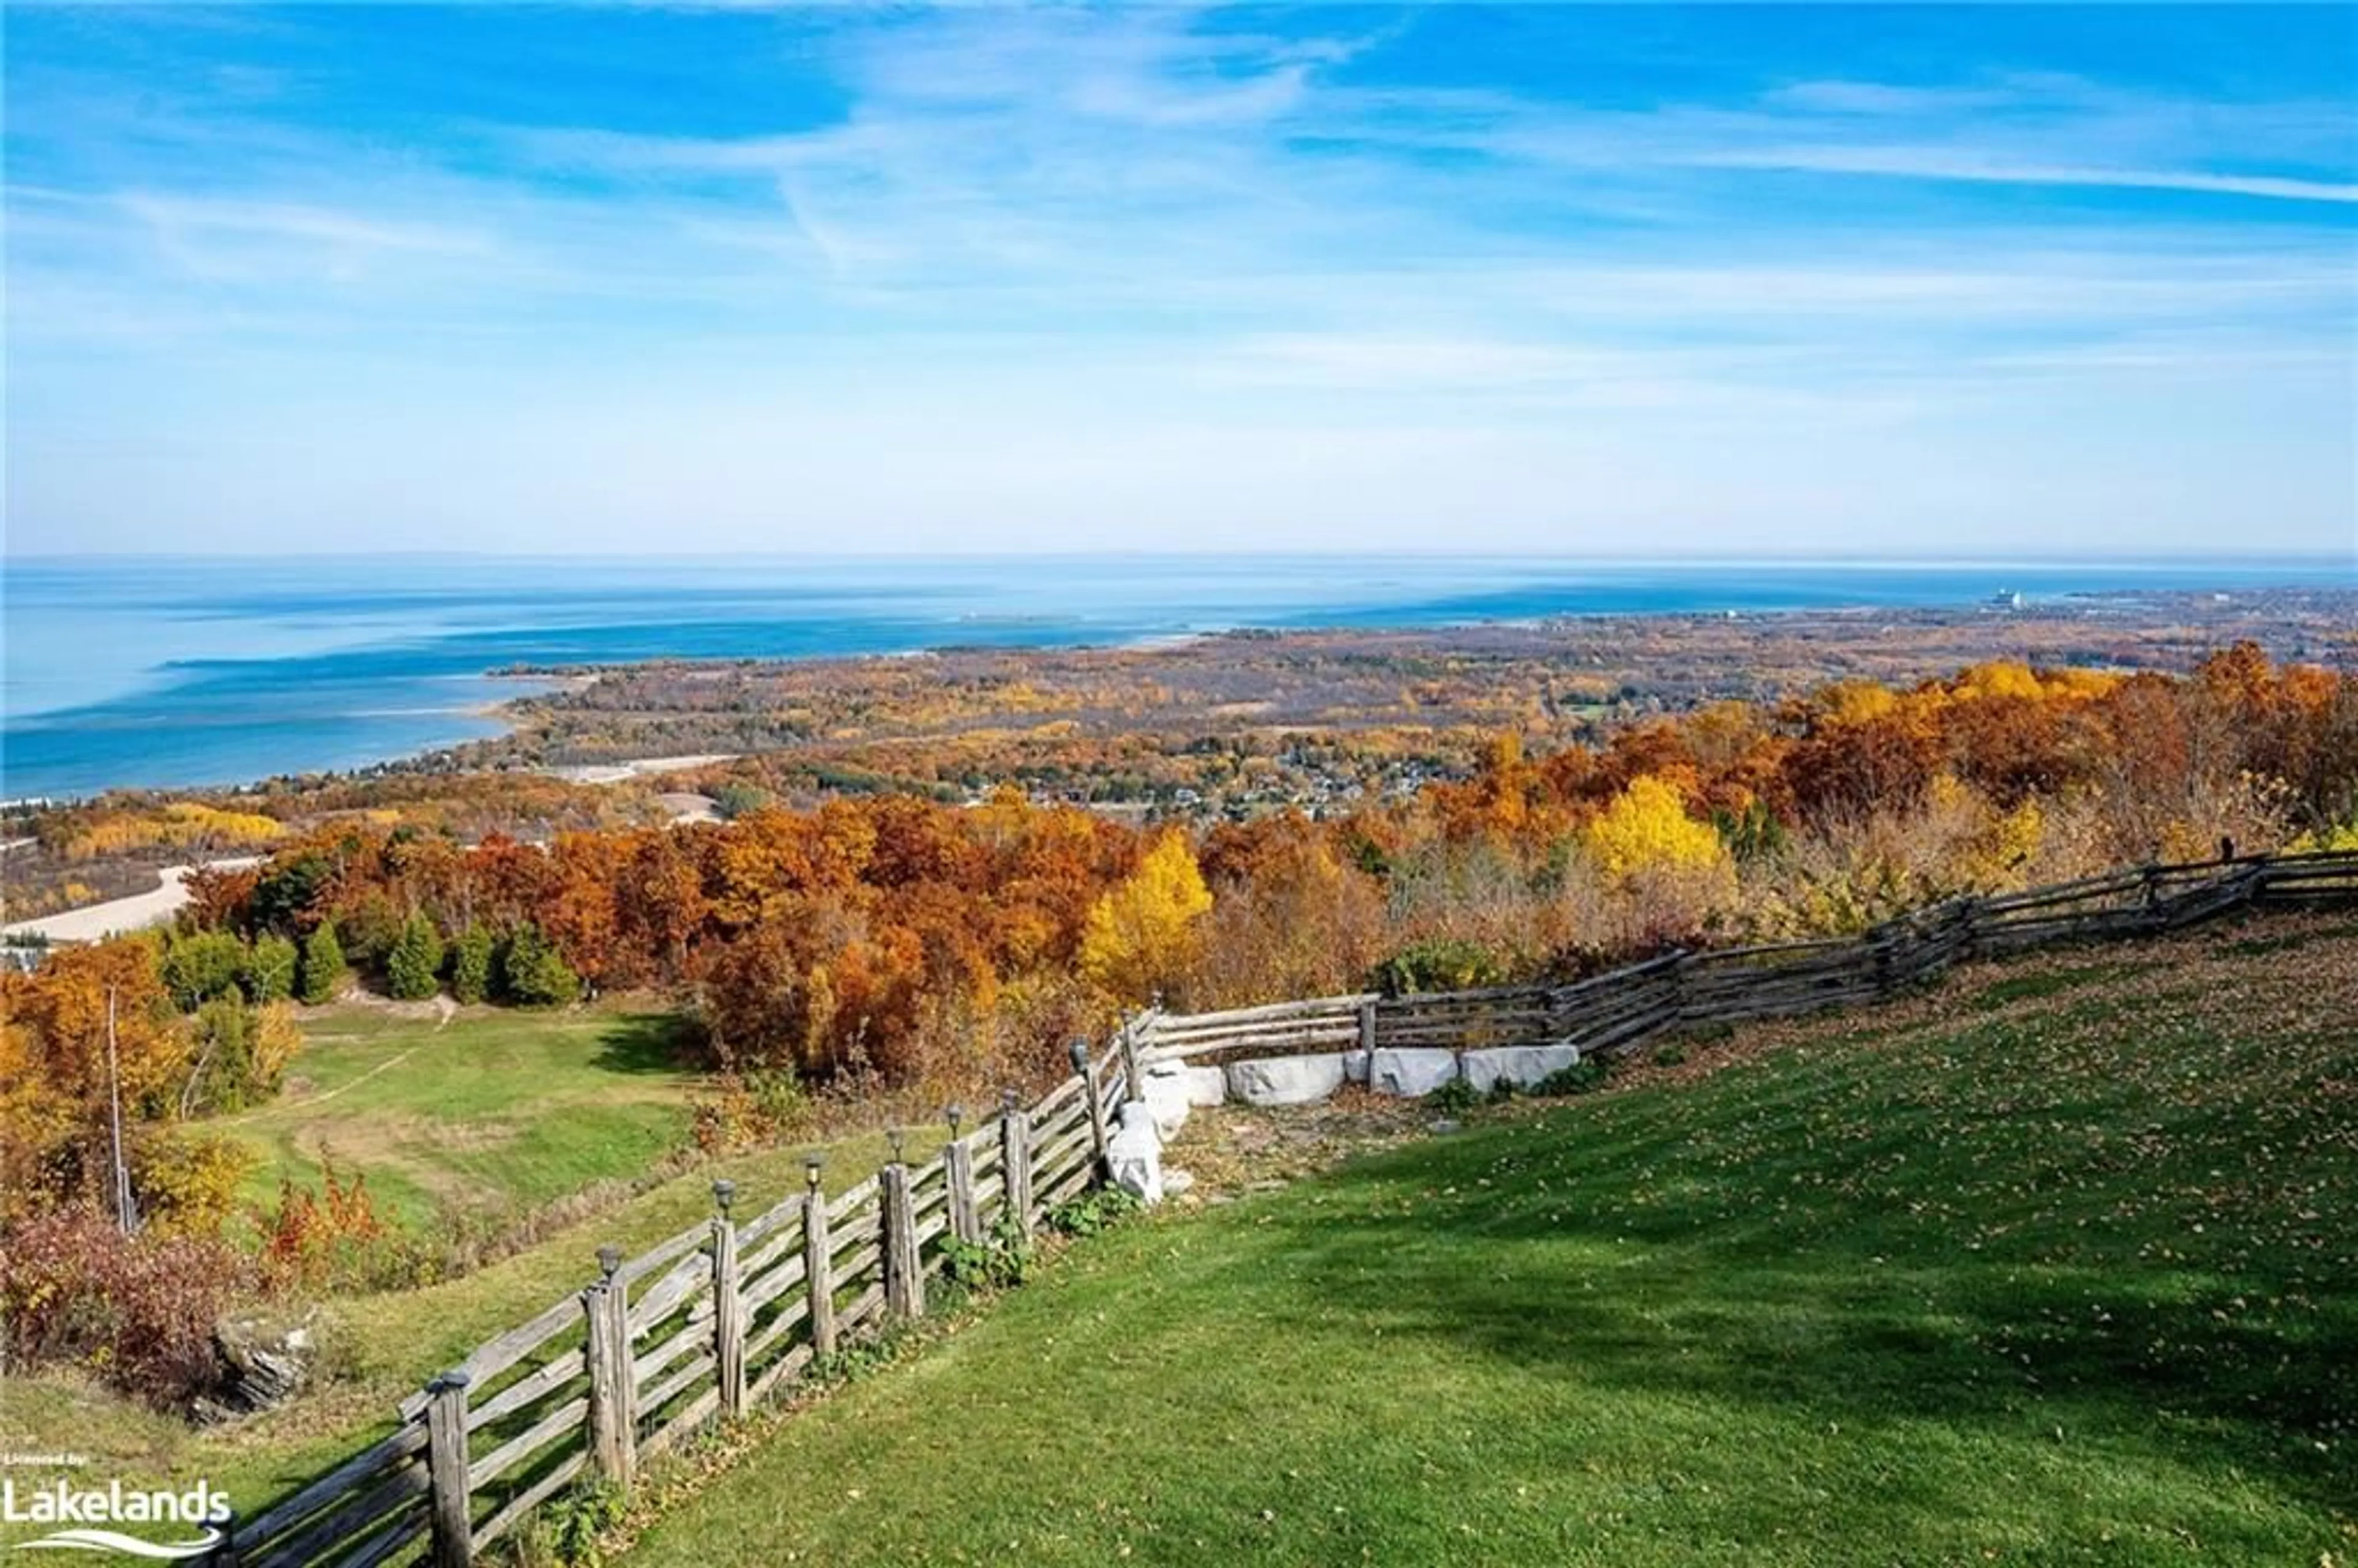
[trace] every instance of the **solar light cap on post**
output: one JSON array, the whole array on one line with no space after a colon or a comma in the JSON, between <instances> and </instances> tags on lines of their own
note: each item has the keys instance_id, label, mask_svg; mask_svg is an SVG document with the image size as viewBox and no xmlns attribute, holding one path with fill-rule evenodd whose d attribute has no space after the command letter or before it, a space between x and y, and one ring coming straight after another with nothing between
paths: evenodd
<instances>
[{"instance_id":1,"label":"solar light cap on post","mask_svg":"<svg viewBox=\"0 0 2358 1568\"><path fill-rule=\"evenodd\" d=\"M622 1256L621 1247L611 1243L600 1246L597 1250L597 1258L602 1274L610 1280L617 1273L622 1263Z\"/></svg>"},{"instance_id":2,"label":"solar light cap on post","mask_svg":"<svg viewBox=\"0 0 2358 1568\"><path fill-rule=\"evenodd\" d=\"M1010 1086L1001 1091L1001 1105L1003 1112L1011 1113L1018 1108L1019 1101L1017 1091Z\"/></svg>"},{"instance_id":3,"label":"solar light cap on post","mask_svg":"<svg viewBox=\"0 0 2358 1568\"><path fill-rule=\"evenodd\" d=\"M953 1138L957 1137L961 1123L965 1116L965 1108L961 1103L952 1102L945 1108L944 1115Z\"/></svg>"},{"instance_id":4,"label":"solar light cap on post","mask_svg":"<svg viewBox=\"0 0 2358 1568\"><path fill-rule=\"evenodd\" d=\"M905 1136L904 1129L896 1124L889 1127L886 1133L893 1164L903 1162L903 1152Z\"/></svg>"},{"instance_id":5,"label":"solar light cap on post","mask_svg":"<svg viewBox=\"0 0 2358 1568\"><path fill-rule=\"evenodd\" d=\"M427 1385L429 1393L467 1389L471 1381L471 1375L462 1368L453 1368L438 1374Z\"/></svg>"},{"instance_id":6,"label":"solar light cap on post","mask_svg":"<svg viewBox=\"0 0 2358 1568\"><path fill-rule=\"evenodd\" d=\"M1086 1074L1089 1056L1088 1043L1084 1038L1076 1038L1070 1043L1068 1054L1075 1072L1078 1074Z\"/></svg>"},{"instance_id":7,"label":"solar light cap on post","mask_svg":"<svg viewBox=\"0 0 2358 1568\"><path fill-rule=\"evenodd\" d=\"M815 1191L820 1184L824 1156L816 1151L806 1154L804 1161L806 1185Z\"/></svg>"},{"instance_id":8,"label":"solar light cap on post","mask_svg":"<svg viewBox=\"0 0 2358 1568\"><path fill-rule=\"evenodd\" d=\"M724 1217L730 1213L736 1195L736 1187L733 1181L724 1178L714 1180L711 1189L716 1203Z\"/></svg>"}]
</instances>

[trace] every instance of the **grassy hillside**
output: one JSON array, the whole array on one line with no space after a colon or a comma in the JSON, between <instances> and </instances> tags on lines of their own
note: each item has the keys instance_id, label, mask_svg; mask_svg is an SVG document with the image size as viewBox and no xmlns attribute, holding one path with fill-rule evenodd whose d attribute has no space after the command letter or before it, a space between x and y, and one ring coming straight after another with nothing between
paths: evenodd
<instances>
[{"instance_id":1,"label":"grassy hillside","mask_svg":"<svg viewBox=\"0 0 2358 1568\"><path fill-rule=\"evenodd\" d=\"M1754 1030L1669 1052L1602 1095L1479 1116L1466 1131L1417 1138L1285 1189L1124 1227L924 1354L784 1422L773 1437L653 1526L628 1556L640 1568L791 1563L2344 1563L2358 1546L2358 923L2272 921L2147 946L1960 970L1935 994L1869 1014Z\"/></svg>"},{"instance_id":2,"label":"grassy hillside","mask_svg":"<svg viewBox=\"0 0 2358 1568\"><path fill-rule=\"evenodd\" d=\"M804 1144L727 1157L663 1184L609 1211L562 1227L536 1245L461 1278L427 1287L338 1299L320 1310L329 1375L322 1383L283 1409L227 1427L198 1429L144 1409L81 1379L59 1375L13 1379L0 1389L0 1451L33 1454L71 1450L92 1459L84 1476L124 1476L144 1485L168 1476L184 1484L202 1476L249 1509L283 1495L391 1428L394 1405L434 1373L459 1361L476 1346L596 1278L595 1249L609 1241L636 1252L711 1216L710 1181L725 1175L738 1183L742 1213L757 1212L804 1188ZM879 1132L839 1139L827 1145L827 1185L838 1192L872 1174L888 1158L886 1138ZM911 1158L927 1159L941 1138L937 1128L911 1130ZM12 1527L0 1526L0 1545L11 1539Z\"/></svg>"},{"instance_id":3,"label":"grassy hillside","mask_svg":"<svg viewBox=\"0 0 2358 1568\"><path fill-rule=\"evenodd\" d=\"M266 1107L211 1125L252 1147L257 1157L245 1195L257 1203L274 1198L283 1175L316 1187L323 1152L345 1173L363 1172L383 1209L413 1223L447 1210L503 1211L542 1205L602 1180L640 1173L687 1139L687 1100L697 1075L675 1057L673 1019L665 1013L593 1009L539 1013L483 1008L440 1013L422 1005L398 1009L379 1005L319 1009L304 1019L305 1044L284 1093Z\"/></svg>"},{"instance_id":4,"label":"grassy hillside","mask_svg":"<svg viewBox=\"0 0 2358 1568\"><path fill-rule=\"evenodd\" d=\"M196 1431L72 1375L15 1378L0 1390L0 1452L81 1452L101 1476L208 1478L250 1507L277 1497L388 1429L395 1402L484 1341L590 1281L600 1244L638 1251L710 1216L712 1180L734 1179L747 1214L803 1190L805 1143L706 1161L633 1196L615 1187L598 1204L562 1202L602 1184L646 1180L689 1143L688 1104L698 1077L675 1057L672 1016L606 1006L551 1012L367 1003L311 1010L285 1095L265 1108L206 1125L248 1143L259 1157L243 1195L258 1203L275 1198L282 1173L316 1185L323 1149L342 1173L363 1172L383 1212L421 1228L438 1216L465 1210L492 1223L531 1220L540 1239L464 1276L427 1286L337 1297L318 1309L326 1377L290 1406L233 1426ZM889 1157L881 1130L827 1141L827 1184L836 1191L871 1176ZM908 1134L912 1158L928 1158L941 1130L921 1125Z\"/></svg>"}]
</instances>

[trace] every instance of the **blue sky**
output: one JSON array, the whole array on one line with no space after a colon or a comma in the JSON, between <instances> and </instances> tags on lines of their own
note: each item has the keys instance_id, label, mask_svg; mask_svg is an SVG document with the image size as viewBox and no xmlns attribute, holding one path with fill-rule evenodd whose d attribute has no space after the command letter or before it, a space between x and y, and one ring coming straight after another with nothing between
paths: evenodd
<instances>
[{"instance_id":1,"label":"blue sky","mask_svg":"<svg viewBox=\"0 0 2358 1568\"><path fill-rule=\"evenodd\" d=\"M929 8L851 4L814 7L48 7L5 12L9 551L1455 548L1631 555L1779 551L1928 556L2358 550L2358 13L2348 7L1189 6Z\"/></svg>"}]
</instances>

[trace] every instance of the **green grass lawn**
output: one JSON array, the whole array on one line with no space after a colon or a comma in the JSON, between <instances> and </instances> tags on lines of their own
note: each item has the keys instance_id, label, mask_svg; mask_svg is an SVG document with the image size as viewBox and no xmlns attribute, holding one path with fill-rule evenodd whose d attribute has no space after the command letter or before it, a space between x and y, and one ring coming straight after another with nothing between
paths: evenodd
<instances>
[{"instance_id":1,"label":"green grass lawn","mask_svg":"<svg viewBox=\"0 0 2358 1568\"><path fill-rule=\"evenodd\" d=\"M792 1563L2346 1563L2358 1551L2358 934L2348 924L2276 922L2140 948L1960 972L1938 994L1855 1017L1745 1031L1589 1098L1496 1112L1271 1194L1137 1222L1088 1244L946 1339L787 1420L752 1454L654 1523L626 1557L633 1568Z\"/></svg>"},{"instance_id":2,"label":"green grass lawn","mask_svg":"<svg viewBox=\"0 0 2358 1568\"><path fill-rule=\"evenodd\" d=\"M601 1008L546 1012L467 1008L444 1022L414 1011L349 1005L314 1011L304 1018L305 1043L280 1097L265 1107L210 1124L247 1146L256 1156L243 1195L257 1204L274 1200L283 1176L317 1188L324 1156L343 1173L362 1172L382 1212L415 1225L452 1211L501 1214L533 1208L604 1180L639 1175L687 1141L687 1098L699 1075L676 1054L678 1023L667 1013Z\"/></svg>"},{"instance_id":3,"label":"green grass lawn","mask_svg":"<svg viewBox=\"0 0 2358 1568\"><path fill-rule=\"evenodd\" d=\"M251 1511L287 1493L392 1428L394 1406L434 1373L456 1364L477 1346L597 1278L596 1248L610 1241L637 1252L712 1215L710 1182L724 1175L739 1184L739 1215L753 1215L804 1189L803 1145L728 1156L647 1191L609 1211L568 1226L536 1245L463 1277L426 1287L341 1298L321 1308L332 1376L289 1406L231 1426L200 1430L146 1410L79 1379L54 1374L0 1382L0 1452L81 1452L93 1462L80 1479L124 1477L128 1486L207 1478ZM826 1184L838 1192L872 1174L889 1157L885 1135L874 1131L827 1142ZM914 1128L905 1145L910 1160L929 1159L943 1137L938 1128ZM12 1527L0 1526L0 1546L11 1539ZM27 1484L49 1473L27 1471Z\"/></svg>"},{"instance_id":4,"label":"green grass lawn","mask_svg":"<svg viewBox=\"0 0 2358 1568\"><path fill-rule=\"evenodd\" d=\"M323 1149L343 1172L362 1171L383 1213L418 1228L454 1210L509 1222L604 1183L644 1181L688 1143L688 1104L698 1076L676 1055L670 1015L609 1006L542 1012L473 1008L440 1022L429 1009L348 1004L306 1012L307 1044L291 1067L287 1095L266 1108L205 1125L247 1143L258 1155L244 1195L257 1203L275 1198L281 1173L316 1186ZM593 1281L600 1244L637 1252L712 1215L711 1182L725 1175L738 1184L741 1217L803 1191L805 1143L721 1157L559 1225L528 1246L460 1277L423 1287L338 1297L319 1307L327 1376L290 1406L228 1427L197 1431L71 1375L0 1381L0 1452L81 1452L93 1462L82 1475L146 1484L206 1477L250 1509L266 1504L390 1429L395 1402L481 1343ZM889 1156L880 1130L827 1140L827 1186L838 1191L871 1175ZM943 1135L939 1127L914 1127L906 1145L911 1160L928 1159ZM0 1525L0 1546L16 1531Z\"/></svg>"}]
</instances>

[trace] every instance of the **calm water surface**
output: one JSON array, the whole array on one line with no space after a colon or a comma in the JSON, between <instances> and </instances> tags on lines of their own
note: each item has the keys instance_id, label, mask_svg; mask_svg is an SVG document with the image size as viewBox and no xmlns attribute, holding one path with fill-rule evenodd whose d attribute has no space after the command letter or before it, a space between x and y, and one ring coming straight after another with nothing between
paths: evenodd
<instances>
[{"instance_id":1,"label":"calm water surface","mask_svg":"<svg viewBox=\"0 0 2358 1568\"><path fill-rule=\"evenodd\" d=\"M577 665L645 659L860 654L962 644L1049 646L1126 643L1239 626L1420 626L1563 614L1973 604L2005 588L2038 600L2093 591L2353 584L2346 559L2125 564L1622 563L1465 558L1096 557L1080 558L571 560L469 557L333 557L280 560L39 558L6 562L0 597L0 798L86 794L111 786L228 784L283 773L350 769L499 731L488 708L533 686L486 674L514 665Z\"/></svg>"}]
</instances>

